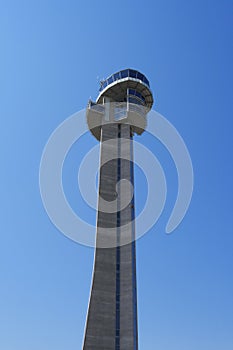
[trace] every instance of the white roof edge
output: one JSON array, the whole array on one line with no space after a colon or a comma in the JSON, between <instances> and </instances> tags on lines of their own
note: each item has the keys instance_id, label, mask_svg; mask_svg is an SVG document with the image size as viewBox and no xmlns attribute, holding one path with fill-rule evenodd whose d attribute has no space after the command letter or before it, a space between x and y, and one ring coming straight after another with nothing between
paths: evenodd
<instances>
[{"instance_id":1,"label":"white roof edge","mask_svg":"<svg viewBox=\"0 0 233 350\"><path fill-rule=\"evenodd\" d=\"M141 80L136 78L128 77L120 79L119 79L108 85L100 92L96 100L96 102L98 101L102 94L103 94L110 88L119 83L126 81L134 81L143 85L148 89L152 96L152 100L153 99L153 95L151 90L149 86Z\"/></svg>"}]
</instances>

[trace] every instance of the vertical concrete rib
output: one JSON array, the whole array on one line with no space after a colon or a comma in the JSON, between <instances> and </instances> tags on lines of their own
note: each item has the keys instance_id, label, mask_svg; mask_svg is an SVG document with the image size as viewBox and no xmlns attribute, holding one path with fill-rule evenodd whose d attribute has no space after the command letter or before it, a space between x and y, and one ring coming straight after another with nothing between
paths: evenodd
<instances>
[{"instance_id":1,"label":"vertical concrete rib","mask_svg":"<svg viewBox=\"0 0 233 350\"><path fill-rule=\"evenodd\" d=\"M120 287L121 293L120 304L120 308L122 311L120 314L120 325L121 329L120 344L120 349L130 349L134 350L138 349L137 340L137 328L135 329L137 322L137 307L134 288L136 284L136 272L134 264L135 253L134 234L134 224L132 214L134 211L134 197L130 200L128 199L132 197L132 186L122 187L120 198L128 204L121 212L121 237L127 238L128 242L133 239L133 242L120 247L121 251L121 259L120 263L121 269L121 276ZM132 147L130 126L127 124L121 124L121 151L120 155L121 161L121 178L127 181L133 185ZM131 222L131 225L125 230L123 226ZM127 196L127 200L125 200L124 196Z\"/></svg>"}]
</instances>

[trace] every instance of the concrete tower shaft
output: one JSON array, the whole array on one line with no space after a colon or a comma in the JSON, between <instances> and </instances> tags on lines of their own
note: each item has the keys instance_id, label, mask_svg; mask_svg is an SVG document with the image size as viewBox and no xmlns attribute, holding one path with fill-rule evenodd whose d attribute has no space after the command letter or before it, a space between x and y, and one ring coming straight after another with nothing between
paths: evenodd
<instances>
[{"instance_id":1,"label":"concrete tower shaft","mask_svg":"<svg viewBox=\"0 0 233 350\"><path fill-rule=\"evenodd\" d=\"M127 350L138 350L137 312L136 267L135 231L134 220L134 198L133 187L134 183L133 166L133 144L132 140L134 132L142 133L146 125L146 115L153 102L148 80L139 72L128 69L114 74L103 82L96 102L89 101L87 112L87 122L92 133L100 142L100 166L96 245L93 278L83 348L85 350L116 350L120 349Z\"/></svg>"}]
</instances>

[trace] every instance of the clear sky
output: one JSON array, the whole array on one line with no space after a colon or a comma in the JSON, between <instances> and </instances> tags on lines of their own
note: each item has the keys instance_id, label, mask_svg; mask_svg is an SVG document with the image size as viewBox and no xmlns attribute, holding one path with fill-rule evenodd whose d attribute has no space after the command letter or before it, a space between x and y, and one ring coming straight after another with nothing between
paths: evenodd
<instances>
[{"instance_id":1,"label":"clear sky","mask_svg":"<svg viewBox=\"0 0 233 350\"><path fill-rule=\"evenodd\" d=\"M198 0L93 1L1 0L0 5L0 69L1 163L1 234L0 257L0 348L6 350L62 350L81 349L93 266L93 249L76 244L59 233L50 221L41 202L38 181L40 159L45 144L53 130L70 115L85 107L90 96L95 100L98 89L98 80L121 69L130 67L140 70L148 77L156 101L154 108L172 122L185 140L193 162L195 181L193 197L187 216L173 234L165 235L164 229L174 204L177 190L177 179L174 164L165 148L146 134L138 139L152 149L161 163L166 174L168 186L168 196L164 211L157 224L137 244L137 261L139 336L140 349L153 350L233 350L233 288L232 271L233 263L232 174L232 111L233 51L232 47L233 21L233 2L229 0L216 1ZM97 142L88 134L81 145L75 144L64 168L65 190L74 208L94 220L95 212L90 214L75 194L77 170L83 147L90 147ZM140 208L145 197L143 190L138 190L136 206ZM144 179L138 170L136 181L137 188L144 188Z\"/></svg>"}]
</instances>

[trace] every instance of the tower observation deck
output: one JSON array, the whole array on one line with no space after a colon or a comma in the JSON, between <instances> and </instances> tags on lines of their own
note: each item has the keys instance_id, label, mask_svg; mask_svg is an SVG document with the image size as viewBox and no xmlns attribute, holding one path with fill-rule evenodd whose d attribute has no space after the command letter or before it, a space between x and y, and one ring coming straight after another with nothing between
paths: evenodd
<instances>
[{"instance_id":1,"label":"tower observation deck","mask_svg":"<svg viewBox=\"0 0 233 350\"><path fill-rule=\"evenodd\" d=\"M145 130L147 122L147 115L153 104L153 98L148 79L140 72L130 69L126 69L113 74L101 83L97 100L88 102L86 116L89 129L95 138L100 141L100 155L99 188L97 223L95 258L91 291L84 338L83 350L138 350L137 308L136 265L134 192L133 145L133 133L141 134Z\"/></svg>"}]
</instances>

